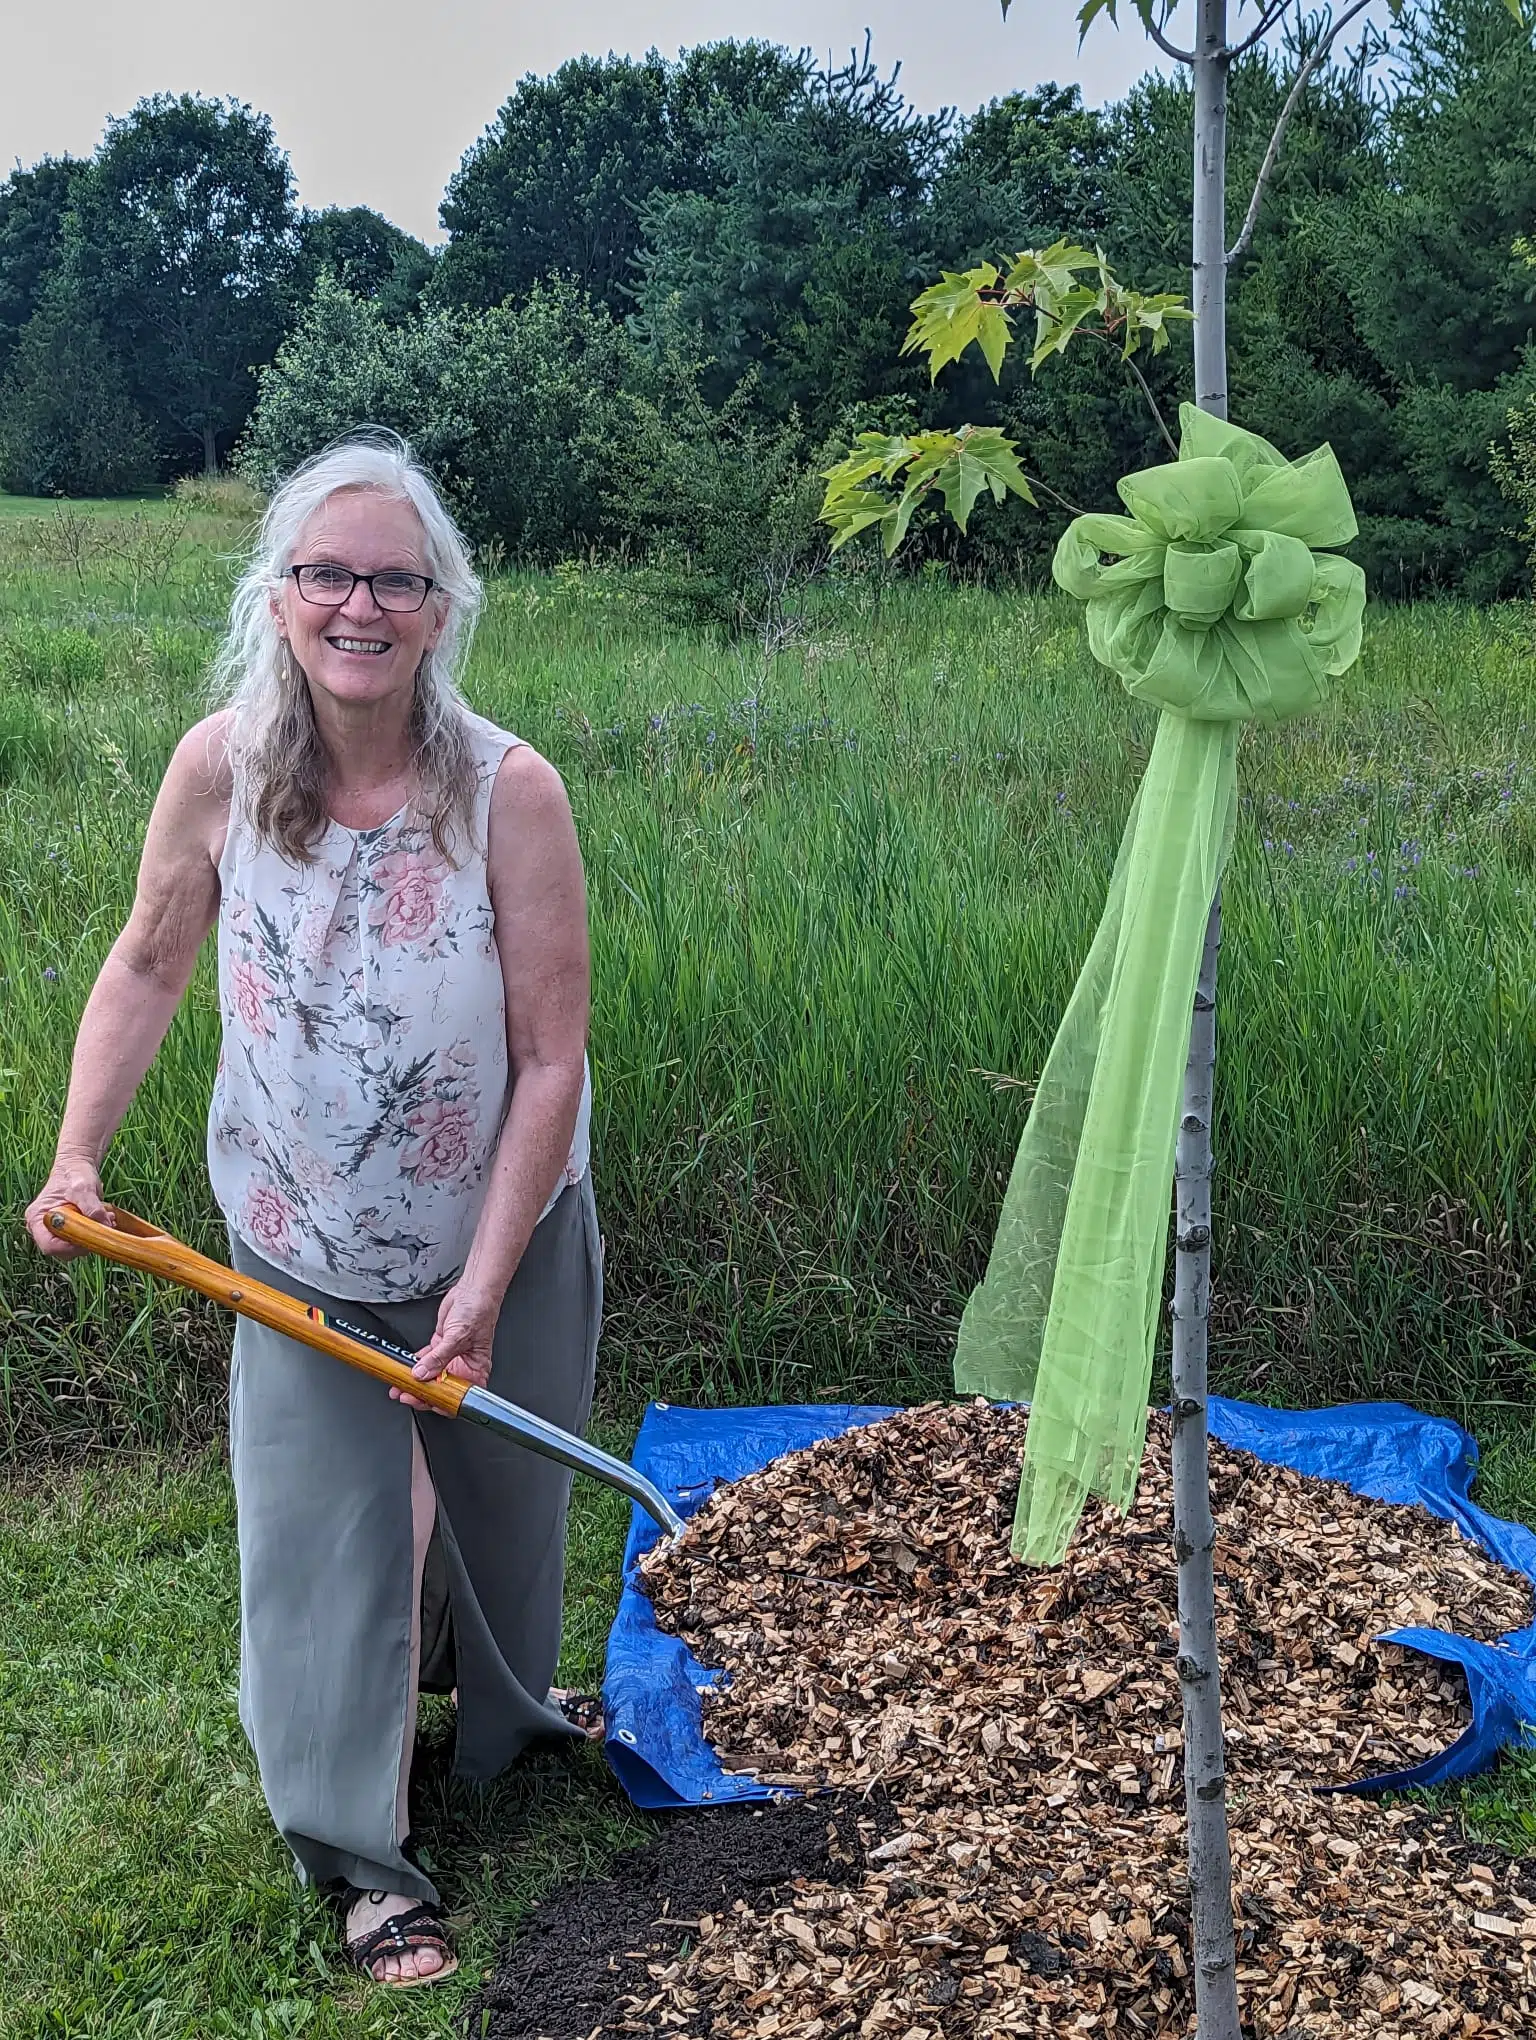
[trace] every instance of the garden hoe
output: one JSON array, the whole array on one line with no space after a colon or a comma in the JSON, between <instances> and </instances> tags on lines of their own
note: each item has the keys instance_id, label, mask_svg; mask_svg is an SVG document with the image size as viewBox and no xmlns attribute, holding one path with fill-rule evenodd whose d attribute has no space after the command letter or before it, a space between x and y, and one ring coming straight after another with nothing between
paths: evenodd
<instances>
[{"instance_id":1,"label":"garden hoe","mask_svg":"<svg viewBox=\"0 0 1536 2040\"><path fill-rule=\"evenodd\" d=\"M669 1537L681 1531L683 1523L659 1489L627 1463L498 1396L446 1373L425 1382L412 1374L417 1355L209 1259L120 1208L113 1208L112 1226L87 1218L71 1205L49 1211L45 1221L50 1231L72 1244L200 1292L212 1300L414 1396L444 1416L465 1418L506 1434L541 1455L604 1482L639 1503Z\"/></svg>"}]
</instances>

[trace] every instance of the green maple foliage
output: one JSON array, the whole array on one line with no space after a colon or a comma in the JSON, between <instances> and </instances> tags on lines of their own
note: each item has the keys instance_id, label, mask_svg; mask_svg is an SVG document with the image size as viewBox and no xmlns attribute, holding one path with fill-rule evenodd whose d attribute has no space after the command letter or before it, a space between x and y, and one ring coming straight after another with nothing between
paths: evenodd
<instances>
[{"instance_id":1,"label":"green maple foliage","mask_svg":"<svg viewBox=\"0 0 1536 2040\"><path fill-rule=\"evenodd\" d=\"M1193 317L1182 295L1144 292L1125 287L1112 273L1102 252L1061 239L1048 248L1018 253L1005 273L989 261L962 272L947 272L912 302L913 321L900 351L927 357L931 381L975 344L996 381L1015 338L1014 321L1021 314L1033 313L1032 373L1082 335L1113 346L1127 362L1145 341L1155 354L1167 345L1169 322ZM954 430L901 434L861 433L845 460L822 472L827 488L819 518L832 529L834 550L864 530L879 527L887 557L901 545L917 509L934 493L962 533L983 490L1000 503L1010 491L1033 505L1037 501L1019 461L1017 445L998 428L967 426Z\"/></svg>"},{"instance_id":2,"label":"green maple foliage","mask_svg":"<svg viewBox=\"0 0 1536 2040\"><path fill-rule=\"evenodd\" d=\"M984 488L999 502L1011 491L1032 504L1037 501L1018 462L1014 444L996 427L964 427L955 432L935 431L888 435L870 431L857 436L855 452L823 475L829 484L819 517L832 528L834 551L860 532L878 525L888 557L900 546L915 511L932 489L939 492L949 513L962 532ZM899 494L891 487L905 475Z\"/></svg>"}]
</instances>

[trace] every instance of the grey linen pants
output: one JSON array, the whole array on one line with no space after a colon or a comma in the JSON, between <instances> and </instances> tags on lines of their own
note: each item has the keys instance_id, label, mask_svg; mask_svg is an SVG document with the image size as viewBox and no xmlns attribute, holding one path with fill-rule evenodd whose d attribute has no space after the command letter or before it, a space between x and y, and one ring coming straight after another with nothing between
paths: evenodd
<instances>
[{"instance_id":1,"label":"grey linen pants","mask_svg":"<svg viewBox=\"0 0 1536 2040\"><path fill-rule=\"evenodd\" d=\"M496 1431L407 1408L371 1377L243 1318L238 1322L230 1382L230 1451L237 1506L241 1601L239 1709L271 1814L304 1883L346 1882L437 1903L437 1888L402 1852L398 1800L412 1732L412 1629L420 1639L422 1685L459 1691L454 1775L472 1782L494 1778L532 1738L573 1733L547 1695L559 1656L569 1472ZM510 1287L495 1332L490 1390L567 1429L583 1431L590 1411L602 1301L601 1244L589 1173L539 1222ZM240 1271L415 1351L434 1331L441 1295L388 1305L329 1298L273 1268L232 1236L232 1264ZM421 1596L415 1590L422 1523L413 1521L413 1434L418 1429L437 1509Z\"/></svg>"}]
</instances>

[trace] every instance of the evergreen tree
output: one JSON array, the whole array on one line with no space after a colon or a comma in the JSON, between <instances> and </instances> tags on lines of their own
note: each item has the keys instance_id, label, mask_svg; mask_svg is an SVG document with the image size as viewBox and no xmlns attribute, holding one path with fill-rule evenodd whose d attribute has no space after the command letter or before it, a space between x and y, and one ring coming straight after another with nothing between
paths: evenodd
<instances>
[{"instance_id":1,"label":"evergreen tree","mask_svg":"<svg viewBox=\"0 0 1536 2040\"><path fill-rule=\"evenodd\" d=\"M1536 56L1531 27L1516 23L1499 0L1423 0L1402 23L1399 87L1388 118L1388 175L1381 188L1353 207L1341 224L1352 313L1392 391L1397 461L1413 482L1420 514L1438 539L1437 578L1480 600L1514 587L1524 563L1490 464L1490 444L1503 440L1508 412L1536 388L1536 274L1520 261L1514 244L1536 219Z\"/></svg>"},{"instance_id":2,"label":"evergreen tree","mask_svg":"<svg viewBox=\"0 0 1536 2040\"><path fill-rule=\"evenodd\" d=\"M38 305L45 280L56 265L62 244L64 222L75 183L86 166L74 158L44 158L29 169L17 168L0 186L0 374L4 371L26 325Z\"/></svg>"},{"instance_id":3,"label":"evergreen tree","mask_svg":"<svg viewBox=\"0 0 1536 2040\"><path fill-rule=\"evenodd\" d=\"M778 419L795 409L818 432L852 400L921 388L924 378L909 366L891 364L928 259L928 202L945 157L951 117L919 115L905 103L894 74L884 79L865 52L838 70L803 69L801 88L787 106L754 104L729 116L712 151L713 189L659 193L645 209L638 294L641 329L660 345L686 342L713 363L704 393L717 403L751 370L764 409Z\"/></svg>"},{"instance_id":4,"label":"evergreen tree","mask_svg":"<svg viewBox=\"0 0 1536 2040\"><path fill-rule=\"evenodd\" d=\"M112 348L67 274L54 274L44 282L39 303L24 328L0 388L0 487L17 494L75 496L131 494L154 482L158 453L151 430L133 403Z\"/></svg>"}]
</instances>

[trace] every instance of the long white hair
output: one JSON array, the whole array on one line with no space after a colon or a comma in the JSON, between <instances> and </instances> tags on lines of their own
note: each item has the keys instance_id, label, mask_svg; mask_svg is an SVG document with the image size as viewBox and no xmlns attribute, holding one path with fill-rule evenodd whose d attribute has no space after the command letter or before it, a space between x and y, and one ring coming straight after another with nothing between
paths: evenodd
<instances>
[{"instance_id":1,"label":"long white hair","mask_svg":"<svg viewBox=\"0 0 1536 2040\"><path fill-rule=\"evenodd\" d=\"M327 824L326 763L303 670L280 634L272 604L279 598L300 532L314 512L340 491L365 490L412 505L423 528L427 568L446 607L442 630L417 670L410 728L418 790L415 802L440 855L453 860L456 844L470 837L477 776L468 727L469 711L458 683L484 596L469 549L428 473L399 434L370 427L337 440L285 477L266 506L254 551L232 597L228 628L212 668L214 699L228 709L227 737L237 800L255 833L295 862L308 863Z\"/></svg>"}]
</instances>

